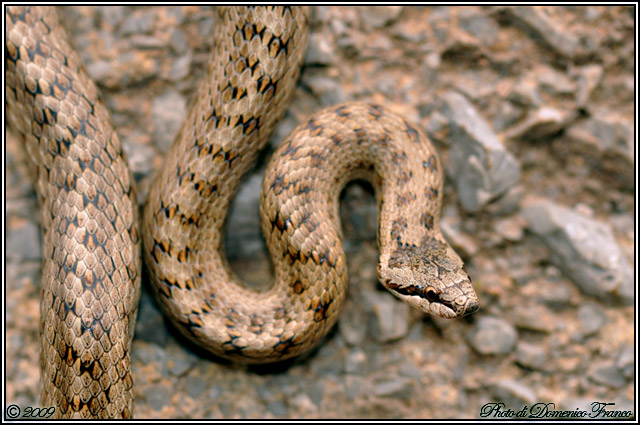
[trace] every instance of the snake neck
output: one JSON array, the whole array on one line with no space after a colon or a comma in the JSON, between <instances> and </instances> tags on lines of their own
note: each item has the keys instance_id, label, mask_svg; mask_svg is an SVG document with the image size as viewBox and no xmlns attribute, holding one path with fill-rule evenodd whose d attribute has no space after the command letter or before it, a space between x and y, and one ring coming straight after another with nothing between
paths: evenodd
<instances>
[{"instance_id":1,"label":"snake neck","mask_svg":"<svg viewBox=\"0 0 640 425\"><path fill-rule=\"evenodd\" d=\"M299 127L283 144L275 154L263 185L263 227L278 274L284 276L302 260L313 258L312 268L305 264L302 270L317 269L317 275L334 270L336 264L344 264L344 253L334 243L342 237L338 215L338 198L345 184L355 178L363 178L371 182L376 192L379 222L377 237L380 251L378 270L380 282L402 300L427 313L451 318L465 315L477 310L477 299L460 258L442 236L439 226L439 215L442 199L442 170L436 152L426 137L412 125L378 106L354 103L327 109ZM284 259L279 260L278 252L288 252Z\"/></svg>"}]
</instances>

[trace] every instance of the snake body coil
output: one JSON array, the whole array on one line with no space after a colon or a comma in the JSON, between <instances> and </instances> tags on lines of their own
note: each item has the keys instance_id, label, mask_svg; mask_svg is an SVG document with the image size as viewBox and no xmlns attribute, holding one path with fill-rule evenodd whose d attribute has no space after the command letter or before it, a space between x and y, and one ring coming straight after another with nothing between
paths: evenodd
<instances>
[{"instance_id":1,"label":"snake body coil","mask_svg":"<svg viewBox=\"0 0 640 425\"><path fill-rule=\"evenodd\" d=\"M42 406L55 406L58 417L131 417L133 410L132 381L130 367L130 352L140 291L141 262L137 207L130 174L119 139L112 126L109 114L100 100L97 89L84 70L59 24L55 9L48 7L9 7L6 11L6 86L7 122L19 136L30 157L40 203L44 245L40 321Z\"/></svg>"},{"instance_id":2,"label":"snake body coil","mask_svg":"<svg viewBox=\"0 0 640 425\"><path fill-rule=\"evenodd\" d=\"M308 9L285 7L248 8L221 8L212 62L183 126L152 187L142 218L143 252L160 306L181 332L215 354L241 362L269 362L292 357L313 346L334 325L346 293L347 275L337 203L344 184L354 178L366 178L375 186L378 206L379 279L392 293L418 309L445 317L458 317L477 310L477 298L459 257L442 237L439 228L443 173L437 154L420 130L380 106L353 102L326 109L298 127L273 155L264 179L261 203L262 227L275 269L275 282L270 290L260 293L245 289L231 271L223 252L223 230L227 209L243 175L250 169L284 111L293 92L307 41ZM42 305L43 399L64 407L63 416L129 417L132 413L128 351L138 292L139 271L135 206L128 171L104 107L97 100L96 89L77 65L77 60L50 15L8 9L8 98L13 123L36 158L45 235L44 295ZM54 58L65 79L48 71ZM80 114L68 119L68 109L77 110L81 104ZM77 253L94 253L89 262ZM102 363L107 357L115 361L110 366Z\"/></svg>"}]
</instances>

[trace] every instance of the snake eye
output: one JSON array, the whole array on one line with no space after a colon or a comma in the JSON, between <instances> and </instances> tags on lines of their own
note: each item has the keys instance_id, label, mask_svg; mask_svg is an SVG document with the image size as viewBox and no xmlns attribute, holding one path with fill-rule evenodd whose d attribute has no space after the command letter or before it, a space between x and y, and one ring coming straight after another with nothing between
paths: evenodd
<instances>
[{"instance_id":1,"label":"snake eye","mask_svg":"<svg viewBox=\"0 0 640 425\"><path fill-rule=\"evenodd\" d=\"M439 298L437 293L433 288L429 287L426 292L426 296L429 301L434 302L438 301Z\"/></svg>"}]
</instances>

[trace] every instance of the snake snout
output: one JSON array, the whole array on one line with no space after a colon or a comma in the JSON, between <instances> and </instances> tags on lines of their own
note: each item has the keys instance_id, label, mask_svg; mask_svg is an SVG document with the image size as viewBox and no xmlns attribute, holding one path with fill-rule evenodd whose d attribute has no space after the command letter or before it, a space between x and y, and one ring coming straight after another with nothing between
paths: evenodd
<instances>
[{"instance_id":1,"label":"snake snout","mask_svg":"<svg viewBox=\"0 0 640 425\"><path fill-rule=\"evenodd\" d=\"M459 316L459 317L463 317L474 313L479 310L479 302L476 300L472 299L467 302L461 310Z\"/></svg>"}]
</instances>

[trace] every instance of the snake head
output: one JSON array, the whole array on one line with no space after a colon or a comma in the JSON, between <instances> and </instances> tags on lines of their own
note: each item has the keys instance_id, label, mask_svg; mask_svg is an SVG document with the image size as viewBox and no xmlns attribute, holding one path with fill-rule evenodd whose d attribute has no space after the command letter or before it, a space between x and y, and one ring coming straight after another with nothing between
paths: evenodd
<instances>
[{"instance_id":1,"label":"snake head","mask_svg":"<svg viewBox=\"0 0 640 425\"><path fill-rule=\"evenodd\" d=\"M430 238L418 246L411 244L402 244L393 252L389 255L381 255L378 272L381 283L396 296L415 308L427 313L445 318L457 318L473 313L478 310L479 305L477 296L471 284L471 280L464 269L464 263L457 254L446 242L434 238Z\"/></svg>"}]
</instances>

